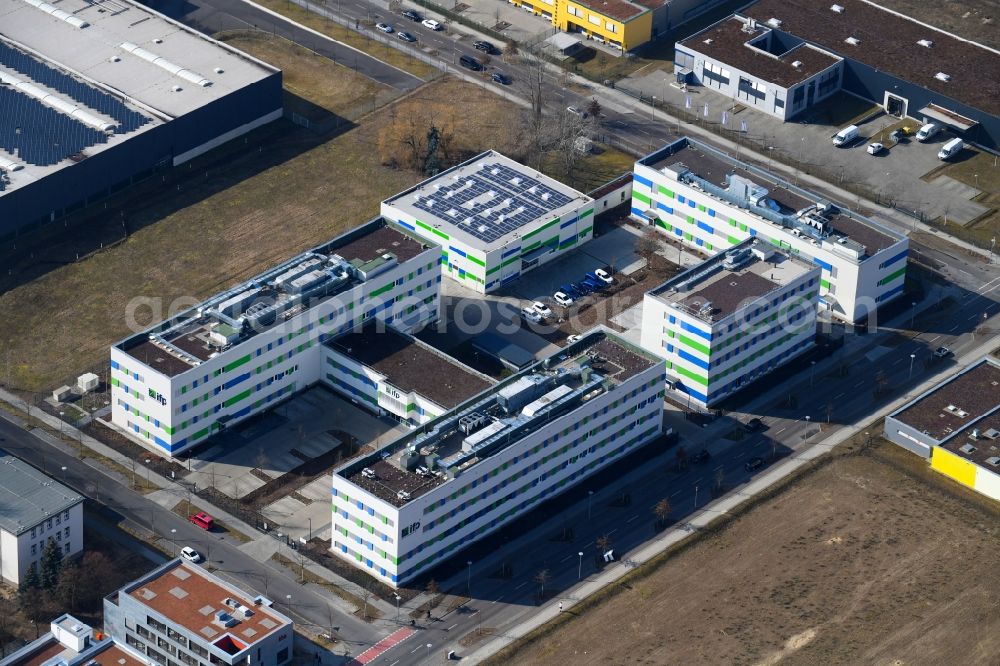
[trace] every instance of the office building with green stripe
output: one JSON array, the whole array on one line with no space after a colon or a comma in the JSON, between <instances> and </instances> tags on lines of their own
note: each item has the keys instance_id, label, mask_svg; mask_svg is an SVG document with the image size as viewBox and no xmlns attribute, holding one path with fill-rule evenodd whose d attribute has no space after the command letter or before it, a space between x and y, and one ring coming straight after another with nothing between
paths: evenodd
<instances>
[{"instance_id":1,"label":"office building with green stripe","mask_svg":"<svg viewBox=\"0 0 1000 666\"><path fill-rule=\"evenodd\" d=\"M723 251L753 236L821 267L820 308L832 316L852 322L863 321L880 306L903 293L908 251L908 239L896 231L781 179L767 171L741 161L690 138L682 138L638 161L634 166L631 217L652 226L677 241L711 254Z\"/></svg>"},{"instance_id":2,"label":"office building with green stripe","mask_svg":"<svg viewBox=\"0 0 1000 666\"><path fill-rule=\"evenodd\" d=\"M378 218L235 286L111 347L112 425L157 453L170 456L200 443L214 433L266 409L299 390L326 379L325 342L375 320L408 332L438 318L440 305L441 253L437 244L429 244Z\"/></svg>"},{"instance_id":3,"label":"office building with green stripe","mask_svg":"<svg viewBox=\"0 0 1000 666\"><path fill-rule=\"evenodd\" d=\"M594 203L592 198L494 151L487 151L383 202L381 208L382 215L405 229L441 246L443 273L466 287L480 293L487 293L515 280L524 273L591 239L593 235Z\"/></svg>"},{"instance_id":4,"label":"office building with green stripe","mask_svg":"<svg viewBox=\"0 0 1000 666\"><path fill-rule=\"evenodd\" d=\"M656 441L663 431L664 366L658 357L628 342L607 328L598 328L553 355L471 397L408 434L336 469L332 477L332 554L395 587L437 566L466 546L485 537L639 448Z\"/></svg>"},{"instance_id":5,"label":"office building with green stripe","mask_svg":"<svg viewBox=\"0 0 1000 666\"><path fill-rule=\"evenodd\" d=\"M642 346L666 360L667 387L678 399L702 408L710 407L781 365L790 362L815 344L820 268L759 239L747 239L687 270L646 294L644 298L641 337Z\"/></svg>"}]
</instances>

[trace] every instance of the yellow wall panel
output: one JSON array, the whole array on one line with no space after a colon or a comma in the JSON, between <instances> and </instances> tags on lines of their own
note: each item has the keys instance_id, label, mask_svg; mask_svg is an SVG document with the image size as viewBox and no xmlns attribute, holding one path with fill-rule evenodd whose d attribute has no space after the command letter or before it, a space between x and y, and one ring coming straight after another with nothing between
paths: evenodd
<instances>
[{"instance_id":1,"label":"yellow wall panel","mask_svg":"<svg viewBox=\"0 0 1000 666\"><path fill-rule=\"evenodd\" d=\"M933 447L931 461L931 468L967 486L974 488L977 468L975 464L941 447Z\"/></svg>"}]
</instances>

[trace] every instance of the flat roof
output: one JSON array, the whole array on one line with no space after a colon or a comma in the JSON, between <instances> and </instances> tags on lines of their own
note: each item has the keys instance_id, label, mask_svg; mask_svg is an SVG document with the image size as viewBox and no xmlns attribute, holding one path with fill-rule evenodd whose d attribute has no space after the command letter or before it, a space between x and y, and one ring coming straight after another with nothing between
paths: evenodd
<instances>
[{"instance_id":1,"label":"flat roof","mask_svg":"<svg viewBox=\"0 0 1000 666\"><path fill-rule=\"evenodd\" d=\"M21 460L0 450L0 528L15 535L19 535L35 526L39 523L60 513L81 502L83 497Z\"/></svg>"},{"instance_id":2,"label":"flat roof","mask_svg":"<svg viewBox=\"0 0 1000 666\"><path fill-rule=\"evenodd\" d=\"M122 592L200 638L232 654L236 654L266 638L281 628L292 625L292 621L263 602L259 603L247 593L222 581L202 568L177 559L169 562L142 578L128 585ZM218 619L218 613L226 613L222 620Z\"/></svg>"},{"instance_id":3,"label":"flat roof","mask_svg":"<svg viewBox=\"0 0 1000 666\"><path fill-rule=\"evenodd\" d=\"M539 172L523 165L491 149L479 155L384 201L383 210L388 206L404 212L428 227L440 230L448 235L485 252L497 248L537 227L592 201L590 197Z\"/></svg>"},{"instance_id":4,"label":"flat roof","mask_svg":"<svg viewBox=\"0 0 1000 666\"><path fill-rule=\"evenodd\" d=\"M166 376L176 376L274 326L280 325L316 305L399 264L409 260L431 247L424 240L413 238L381 218L377 218L324 244L300 254L256 276L212 296L190 309L168 320L159 323L115 345L119 349Z\"/></svg>"},{"instance_id":5,"label":"flat roof","mask_svg":"<svg viewBox=\"0 0 1000 666\"><path fill-rule=\"evenodd\" d=\"M603 16L625 22L649 11L653 8L649 6L653 2L632 2L628 0L571 0L575 4L586 7ZM659 5L664 4L660 0ZM581 20L581 24L586 25Z\"/></svg>"},{"instance_id":6,"label":"flat roof","mask_svg":"<svg viewBox=\"0 0 1000 666\"><path fill-rule=\"evenodd\" d=\"M994 414L1000 407L1000 362L991 357L985 357L944 381L893 413L891 417L923 433L939 443L951 438L957 441L962 438L955 435L970 432L985 415ZM989 427L980 429L984 433ZM993 425L999 432L1000 427Z\"/></svg>"},{"instance_id":7,"label":"flat roof","mask_svg":"<svg viewBox=\"0 0 1000 666\"><path fill-rule=\"evenodd\" d=\"M392 505L401 507L521 440L543 424L569 414L586 402L662 361L651 353L633 345L605 327L599 327L584 335L582 339L491 388L365 457L356 459L339 468L335 473Z\"/></svg>"},{"instance_id":8,"label":"flat roof","mask_svg":"<svg viewBox=\"0 0 1000 666\"><path fill-rule=\"evenodd\" d=\"M764 41L770 29L760 24L753 29L747 28L747 22L739 17L731 16L682 41L681 45L768 82L787 88L803 81L837 63L843 59L806 44L801 44L780 55L771 54L762 46L750 45L752 41Z\"/></svg>"},{"instance_id":9,"label":"flat roof","mask_svg":"<svg viewBox=\"0 0 1000 666\"><path fill-rule=\"evenodd\" d=\"M1000 115L1000 76L985 74L1000 71L1000 52L940 30L874 4L857 0L760 0L741 11L762 24L773 18L780 20L780 30L819 45L839 54L997 116ZM948 82L939 81L935 76L939 71L951 77ZM856 46L844 42L849 36L860 40ZM929 48L918 44L919 40L929 40L934 44ZM844 10L837 13L830 8L836 4Z\"/></svg>"},{"instance_id":10,"label":"flat roof","mask_svg":"<svg viewBox=\"0 0 1000 666\"><path fill-rule=\"evenodd\" d=\"M716 322L735 313L739 308L789 284L811 270L819 270L816 266L803 262L769 244L764 245L753 239L748 239L725 252L721 252L696 265L648 293L708 323ZM727 268L727 252L740 253L744 261L733 268Z\"/></svg>"},{"instance_id":11,"label":"flat roof","mask_svg":"<svg viewBox=\"0 0 1000 666\"><path fill-rule=\"evenodd\" d=\"M900 234L874 221L847 210L827 198L800 188L770 172L735 159L713 148L687 137L683 137L642 159L638 163L658 171L684 167L697 178L725 191L730 186L732 175L742 178L767 189L766 198L778 206L778 214L789 233L794 229L818 240L828 239L835 242L845 238L865 248L865 254L872 255L894 244L904 238ZM821 202L833 203L822 216L826 224L826 231L820 232L798 222L796 218L798 213ZM728 203L750 210L746 205L739 204L735 200Z\"/></svg>"},{"instance_id":12,"label":"flat roof","mask_svg":"<svg viewBox=\"0 0 1000 666\"><path fill-rule=\"evenodd\" d=\"M80 28L22 0L0 0L0 25L6 38L27 48L54 64L171 117L178 117L275 73L277 69L185 26L141 4L127 0L59 0L56 8L87 24ZM136 52L128 43L145 50Z\"/></svg>"},{"instance_id":13,"label":"flat roof","mask_svg":"<svg viewBox=\"0 0 1000 666\"><path fill-rule=\"evenodd\" d=\"M412 337L398 332L390 327L372 320L360 331L352 332L325 343L329 347L371 368L384 376L391 384L406 392L414 391L449 410L496 383L492 379L473 370L455 359Z\"/></svg>"}]
</instances>

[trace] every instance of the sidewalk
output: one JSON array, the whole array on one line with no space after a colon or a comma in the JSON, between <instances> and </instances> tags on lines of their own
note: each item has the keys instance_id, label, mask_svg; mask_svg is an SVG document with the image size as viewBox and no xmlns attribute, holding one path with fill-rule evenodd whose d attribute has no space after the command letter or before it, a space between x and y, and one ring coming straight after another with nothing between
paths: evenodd
<instances>
[{"instance_id":1,"label":"sidewalk","mask_svg":"<svg viewBox=\"0 0 1000 666\"><path fill-rule=\"evenodd\" d=\"M830 451L839 444L863 431L870 419L866 419L866 423L841 428L832 435L812 445L773 467L738 491L734 491L708 503L675 528L665 532L654 540L623 556L620 561L559 597L553 599L538 612L516 626L505 629L501 635L463 658L463 663L478 664L503 648L559 616L561 605L572 610L573 605L620 579L633 570L622 561L629 560L641 565L683 540L692 533L709 525L713 520L734 510L777 482ZM871 419L879 418L880 414L889 413L922 392L927 390L955 372L954 366L943 369L895 399ZM992 351L997 342L988 337L983 343L957 360L960 367ZM703 441L718 437L717 429L711 426L703 431ZM754 403L775 398L770 395L763 395ZM718 447L706 446L710 451Z\"/></svg>"}]
</instances>

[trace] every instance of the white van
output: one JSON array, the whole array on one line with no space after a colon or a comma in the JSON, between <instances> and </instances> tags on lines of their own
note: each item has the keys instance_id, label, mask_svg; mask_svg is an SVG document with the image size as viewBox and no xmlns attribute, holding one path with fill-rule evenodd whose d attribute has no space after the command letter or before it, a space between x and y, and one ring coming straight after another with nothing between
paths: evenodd
<instances>
[{"instance_id":1,"label":"white van","mask_svg":"<svg viewBox=\"0 0 1000 666\"><path fill-rule=\"evenodd\" d=\"M941 126L936 123L927 123L920 128L914 137L920 142L926 142L935 136L940 131Z\"/></svg>"},{"instance_id":2,"label":"white van","mask_svg":"<svg viewBox=\"0 0 1000 666\"><path fill-rule=\"evenodd\" d=\"M947 160L953 157L962 151L965 146L961 138L953 138L943 145L937 156L941 160Z\"/></svg>"},{"instance_id":3,"label":"white van","mask_svg":"<svg viewBox=\"0 0 1000 666\"><path fill-rule=\"evenodd\" d=\"M839 130L832 138L832 142L834 146L841 147L846 146L853 142L858 138L859 133L859 129L855 124Z\"/></svg>"}]
</instances>

